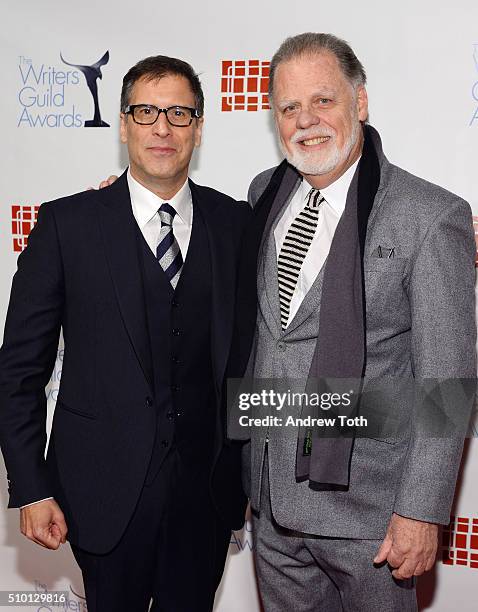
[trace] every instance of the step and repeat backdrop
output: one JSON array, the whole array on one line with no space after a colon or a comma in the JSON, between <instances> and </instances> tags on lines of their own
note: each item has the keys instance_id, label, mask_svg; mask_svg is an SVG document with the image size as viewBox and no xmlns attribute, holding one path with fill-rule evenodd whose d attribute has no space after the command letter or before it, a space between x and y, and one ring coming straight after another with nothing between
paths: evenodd
<instances>
[{"instance_id":1,"label":"step and repeat backdrop","mask_svg":"<svg viewBox=\"0 0 478 612\"><path fill-rule=\"evenodd\" d=\"M17 256L25 247L41 202L96 186L102 178L123 171L128 161L119 139L119 97L123 74L141 58L159 53L187 59L200 75L206 98L204 142L193 158L191 176L196 182L214 187L238 198L245 198L251 178L280 161L267 96L269 60L285 36L305 31L329 31L349 41L367 70L371 123L381 132L385 152L391 161L466 198L478 216L478 3L467 1L424 0L389 3L367 0L358 3L303 0L300 4L245 0L237 3L208 0L198 3L179 2L154 3L146 0L120 5L112 0L72 2L26 0L3 9L0 42L3 87L1 92L2 164L0 195L0 322L2 329ZM476 611L476 583L478 576L478 433L471 424L451 524L443 530L437 567L419 582L420 608L440 612L459 608L462 612ZM63 610L87 610L81 578L68 545L53 553L28 542L19 532L18 510L7 510L7 487L3 462L0 468L0 590L69 591ZM216 612L258 612L260 608L252 560L254 541L249 520L242 531L232 533L226 571L216 599ZM61 378L63 351L61 343L47 393L51 420ZM186 525L192 545L200 549L208 536L199 525Z\"/></svg>"}]
</instances>

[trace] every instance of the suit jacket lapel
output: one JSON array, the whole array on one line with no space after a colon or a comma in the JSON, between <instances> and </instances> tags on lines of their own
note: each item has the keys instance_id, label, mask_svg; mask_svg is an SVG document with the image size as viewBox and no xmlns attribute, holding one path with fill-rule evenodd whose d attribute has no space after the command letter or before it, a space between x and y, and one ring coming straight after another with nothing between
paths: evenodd
<instances>
[{"instance_id":1,"label":"suit jacket lapel","mask_svg":"<svg viewBox=\"0 0 478 612\"><path fill-rule=\"evenodd\" d=\"M257 310L257 283L258 265L262 246L273 224L274 219L284 202L289 196L300 176L298 172L284 160L275 170L266 188L254 207L253 214L243 238L238 275L236 305L235 323L227 374L229 378L241 378L247 366L253 345L256 324Z\"/></svg>"},{"instance_id":2,"label":"suit jacket lapel","mask_svg":"<svg viewBox=\"0 0 478 612\"><path fill-rule=\"evenodd\" d=\"M216 208L218 204L206 196L200 186L189 180L194 207L201 214L205 224L208 238L211 261L212 287L212 304L211 341L212 357L217 391L221 390L229 350L233 326L235 286L236 280L236 259L230 234L225 225L225 216L217 214Z\"/></svg>"},{"instance_id":3,"label":"suit jacket lapel","mask_svg":"<svg viewBox=\"0 0 478 612\"><path fill-rule=\"evenodd\" d=\"M134 217L132 212L130 196L125 172L111 187L97 192L101 203L98 208L100 223L105 245L105 251L118 303L126 329L146 379L151 388L153 379L151 350L147 328L143 285Z\"/></svg>"}]
</instances>

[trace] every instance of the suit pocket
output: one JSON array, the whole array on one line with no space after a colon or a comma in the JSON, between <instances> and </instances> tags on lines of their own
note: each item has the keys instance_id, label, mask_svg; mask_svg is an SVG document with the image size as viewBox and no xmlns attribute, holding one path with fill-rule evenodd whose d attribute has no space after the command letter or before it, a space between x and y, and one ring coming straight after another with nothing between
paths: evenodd
<instances>
[{"instance_id":1,"label":"suit pocket","mask_svg":"<svg viewBox=\"0 0 478 612\"><path fill-rule=\"evenodd\" d=\"M409 308L407 290L408 282L406 268L409 260L398 258L390 259L369 257L364 263L364 277L367 318L367 326L369 331L378 330L386 334L392 335L398 330L406 329L409 325Z\"/></svg>"},{"instance_id":2,"label":"suit pocket","mask_svg":"<svg viewBox=\"0 0 478 612\"><path fill-rule=\"evenodd\" d=\"M385 445L389 445L393 446L397 444L400 440L396 438L385 438L371 437L366 438L375 442L381 443Z\"/></svg>"},{"instance_id":3,"label":"suit pocket","mask_svg":"<svg viewBox=\"0 0 478 612\"><path fill-rule=\"evenodd\" d=\"M79 407L73 406L71 403L67 404L59 397L56 404L55 410L58 409L86 418L93 419L97 419L97 411L91 406L86 404Z\"/></svg>"},{"instance_id":4,"label":"suit pocket","mask_svg":"<svg viewBox=\"0 0 478 612\"><path fill-rule=\"evenodd\" d=\"M375 274L386 273L390 273L394 274L398 272L403 272L405 266L408 262L408 258L397 258L399 257L389 258L369 257L364 260L364 271Z\"/></svg>"}]
</instances>

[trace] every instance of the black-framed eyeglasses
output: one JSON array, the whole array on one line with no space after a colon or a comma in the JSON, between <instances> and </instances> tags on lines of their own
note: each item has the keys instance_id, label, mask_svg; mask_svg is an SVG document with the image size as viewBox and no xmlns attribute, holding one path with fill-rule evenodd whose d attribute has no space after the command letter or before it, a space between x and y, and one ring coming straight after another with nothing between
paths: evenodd
<instances>
[{"instance_id":1,"label":"black-framed eyeglasses","mask_svg":"<svg viewBox=\"0 0 478 612\"><path fill-rule=\"evenodd\" d=\"M191 125L193 119L201 116L197 109L183 106L173 106L166 108L160 108L154 105L148 104L136 104L127 106L125 110L125 114L130 114L135 122L142 125L151 125L155 123L159 117L160 113L164 112L169 123L174 126L181 127L186 127Z\"/></svg>"}]
</instances>

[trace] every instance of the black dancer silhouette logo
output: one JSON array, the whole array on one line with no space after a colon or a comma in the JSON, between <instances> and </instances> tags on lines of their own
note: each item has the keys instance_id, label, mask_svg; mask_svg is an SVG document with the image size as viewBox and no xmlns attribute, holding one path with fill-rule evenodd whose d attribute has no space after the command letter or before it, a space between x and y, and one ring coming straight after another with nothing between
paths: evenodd
<instances>
[{"instance_id":1,"label":"black dancer silhouette logo","mask_svg":"<svg viewBox=\"0 0 478 612\"><path fill-rule=\"evenodd\" d=\"M100 60L91 66L78 65L65 61L60 51L61 60L66 64L80 70L85 75L86 82L94 101L94 119L85 121L84 127L110 127L109 124L102 120L101 117L98 100L98 95L97 78L102 79L101 67L108 63L109 59L109 51L107 51Z\"/></svg>"}]
</instances>

